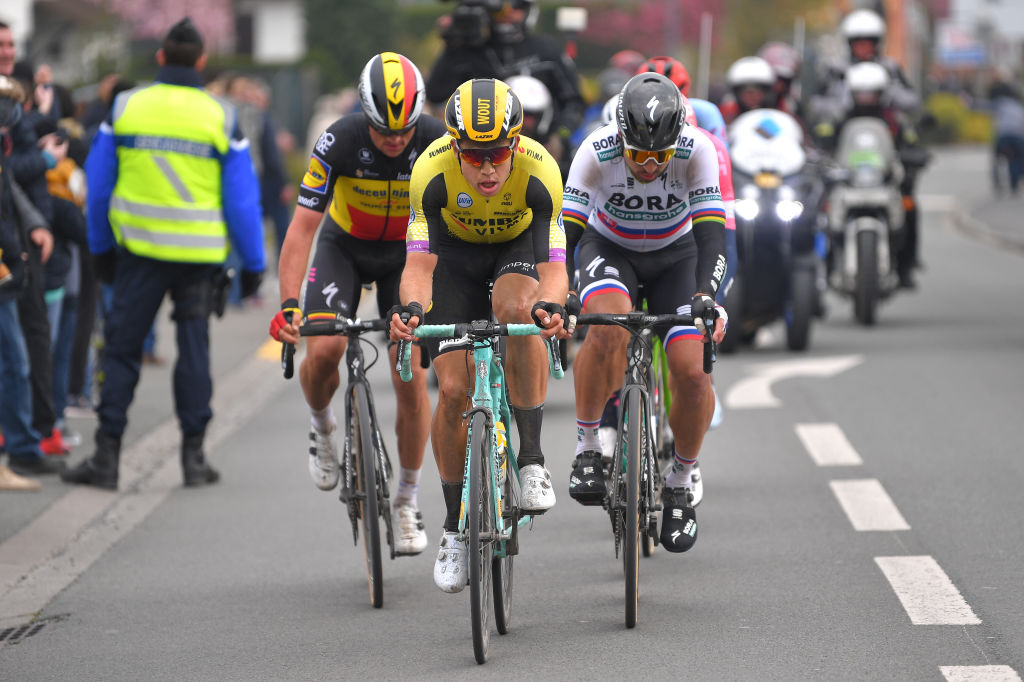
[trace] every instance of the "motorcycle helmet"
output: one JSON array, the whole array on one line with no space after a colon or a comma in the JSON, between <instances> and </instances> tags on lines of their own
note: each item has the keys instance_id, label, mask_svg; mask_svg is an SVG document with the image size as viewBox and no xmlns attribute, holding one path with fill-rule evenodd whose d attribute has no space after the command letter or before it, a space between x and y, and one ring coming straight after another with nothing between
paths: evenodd
<instances>
[{"instance_id":1,"label":"motorcycle helmet","mask_svg":"<svg viewBox=\"0 0 1024 682\"><path fill-rule=\"evenodd\" d=\"M381 133L400 134L408 131L415 125L422 112L425 98L424 82L420 71L408 58L393 52L383 52L370 59L365 66L359 78L358 92L363 112L373 128Z\"/></svg>"},{"instance_id":2,"label":"motorcycle helmet","mask_svg":"<svg viewBox=\"0 0 1024 682\"><path fill-rule=\"evenodd\" d=\"M788 80L794 79L799 72L801 64L801 58L795 48L783 42L774 41L765 44L758 52L758 56L765 60L772 68L777 78Z\"/></svg>"},{"instance_id":3,"label":"motorcycle helmet","mask_svg":"<svg viewBox=\"0 0 1024 682\"><path fill-rule=\"evenodd\" d=\"M869 39L879 43L885 37L886 29L885 23L877 13L866 9L860 9L852 12L843 19L840 25L840 32L847 42L859 39Z\"/></svg>"},{"instance_id":4,"label":"motorcycle helmet","mask_svg":"<svg viewBox=\"0 0 1024 682\"><path fill-rule=\"evenodd\" d=\"M515 93L503 81L496 79L474 79L465 82L458 87L446 103L444 120L450 135L457 141L468 140L482 142L513 138L519 134L523 125L523 107Z\"/></svg>"},{"instance_id":5,"label":"motorcycle helmet","mask_svg":"<svg viewBox=\"0 0 1024 682\"><path fill-rule=\"evenodd\" d=\"M529 31L535 27L539 13L536 0L502 0L491 4L498 8L490 13L490 28L492 37L496 42L504 44L515 44L523 41ZM510 14L510 10L514 11L523 10L522 20Z\"/></svg>"},{"instance_id":6,"label":"motorcycle helmet","mask_svg":"<svg viewBox=\"0 0 1024 682\"><path fill-rule=\"evenodd\" d=\"M766 89L771 87L775 79L775 75L770 64L761 57L752 56L742 58L733 63L728 69L726 78L728 86L734 90L748 86L762 87Z\"/></svg>"},{"instance_id":7,"label":"motorcycle helmet","mask_svg":"<svg viewBox=\"0 0 1024 682\"><path fill-rule=\"evenodd\" d=\"M636 75L627 82L620 95L616 113L618 127L629 158L629 150L658 151L674 148L684 122L685 112L681 94L675 84L664 75L649 72ZM634 158L639 164L644 161Z\"/></svg>"},{"instance_id":8,"label":"motorcycle helmet","mask_svg":"<svg viewBox=\"0 0 1024 682\"><path fill-rule=\"evenodd\" d=\"M651 72L659 73L669 78L678 88L683 95L688 95L690 86L690 77L688 71L682 63L671 57L660 56L650 58L637 69L636 74Z\"/></svg>"},{"instance_id":9,"label":"motorcycle helmet","mask_svg":"<svg viewBox=\"0 0 1024 682\"><path fill-rule=\"evenodd\" d=\"M632 74L645 62L645 58L642 54L635 50L629 49L625 49L614 54L609 61L610 66L616 69Z\"/></svg>"},{"instance_id":10,"label":"motorcycle helmet","mask_svg":"<svg viewBox=\"0 0 1024 682\"><path fill-rule=\"evenodd\" d=\"M522 106L524 118L523 133L541 142L547 139L551 131L551 126L554 115L553 100L547 87L539 80L531 76L523 75L516 75L507 79L506 83L518 98Z\"/></svg>"},{"instance_id":11,"label":"motorcycle helmet","mask_svg":"<svg viewBox=\"0 0 1024 682\"><path fill-rule=\"evenodd\" d=\"M848 67L845 77L847 87L856 106L878 106L882 103L882 99L890 84L890 77L888 71L882 66L875 62L861 62Z\"/></svg>"}]
</instances>

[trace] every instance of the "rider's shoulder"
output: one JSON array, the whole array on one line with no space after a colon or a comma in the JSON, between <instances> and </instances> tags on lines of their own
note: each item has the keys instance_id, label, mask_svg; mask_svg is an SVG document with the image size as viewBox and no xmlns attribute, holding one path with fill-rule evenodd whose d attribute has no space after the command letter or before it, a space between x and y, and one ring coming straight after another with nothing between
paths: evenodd
<instances>
[{"instance_id":1,"label":"rider's shoulder","mask_svg":"<svg viewBox=\"0 0 1024 682\"><path fill-rule=\"evenodd\" d=\"M599 161L609 161L616 158L621 158L622 152L617 124L613 121L600 126L589 133L580 145L579 152L588 153Z\"/></svg>"}]
</instances>

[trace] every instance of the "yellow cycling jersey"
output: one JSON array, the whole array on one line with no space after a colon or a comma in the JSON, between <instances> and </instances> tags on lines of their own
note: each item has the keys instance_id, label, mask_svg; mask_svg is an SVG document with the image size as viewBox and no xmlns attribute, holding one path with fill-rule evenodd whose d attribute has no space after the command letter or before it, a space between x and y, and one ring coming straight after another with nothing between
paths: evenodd
<instances>
[{"instance_id":1,"label":"yellow cycling jersey","mask_svg":"<svg viewBox=\"0 0 1024 682\"><path fill-rule=\"evenodd\" d=\"M495 196L485 197L476 192L463 176L459 159L451 144L453 139L446 135L432 142L415 162L410 183L411 210L406 239L406 252L443 253L446 247L509 242L530 229L536 262L565 262L565 235L561 220L563 191L561 177L557 164L540 143L519 135L509 178Z\"/></svg>"}]
</instances>

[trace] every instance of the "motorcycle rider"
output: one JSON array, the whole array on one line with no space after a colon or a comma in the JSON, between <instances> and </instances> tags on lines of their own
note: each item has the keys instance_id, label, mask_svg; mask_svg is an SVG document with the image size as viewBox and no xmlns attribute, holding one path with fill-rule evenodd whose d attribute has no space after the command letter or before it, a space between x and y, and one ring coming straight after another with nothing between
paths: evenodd
<instances>
[{"instance_id":1,"label":"motorcycle rider","mask_svg":"<svg viewBox=\"0 0 1024 682\"><path fill-rule=\"evenodd\" d=\"M797 81L799 74L802 60L800 55L795 48L785 43L777 41L772 41L762 46L757 55L769 63L775 75L773 87L775 107L780 110L802 121L803 113L800 98L800 87Z\"/></svg>"},{"instance_id":2,"label":"motorcycle rider","mask_svg":"<svg viewBox=\"0 0 1024 682\"><path fill-rule=\"evenodd\" d=\"M741 114L754 109L773 107L774 102L773 89L776 78L771 66L766 60L760 57L752 56L739 59L728 68L726 80L730 90L719 107L724 120L727 125Z\"/></svg>"}]
</instances>

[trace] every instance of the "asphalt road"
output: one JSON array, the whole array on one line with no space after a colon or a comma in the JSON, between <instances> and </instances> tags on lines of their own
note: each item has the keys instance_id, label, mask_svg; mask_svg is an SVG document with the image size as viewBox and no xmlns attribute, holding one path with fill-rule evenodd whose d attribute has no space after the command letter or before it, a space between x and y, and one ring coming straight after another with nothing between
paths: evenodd
<instances>
[{"instance_id":1,"label":"asphalt road","mask_svg":"<svg viewBox=\"0 0 1024 682\"><path fill-rule=\"evenodd\" d=\"M181 489L170 412L168 371L152 370L145 375L121 478L129 478L118 494L72 491L49 479L42 494L0 495L0 640L0 678L110 680L509 678L515 679L934 680L1015 680L1024 668L1024 531L1021 387L1024 383L1024 273L1019 252L1007 244L1024 199L988 200L985 153L975 149L942 150L922 180L924 269L916 292L900 294L881 308L877 327L864 329L852 321L852 303L830 296L828 319L814 327L809 353L788 354L779 328L763 336L757 348L721 360L715 382L727 408L724 425L707 436L701 460L705 484L698 543L690 553L642 558L639 625L631 631L623 627L623 579L605 514L569 499L567 481L574 441L571 381L551 384L545 412L544 442L559 502L522 537L516 565L512 633L492 636L490 661L482 667L473 662L467 593L447 596L433 586L431 572L443 511L435 466L427 457L420 496L431 543L424 555L385 562L384 609L369 606L361 547L355 547L337 495L315 490L305 470L307 414L297 382L283 383L272 358L249 357L262 342L269 311L248 311L221 323L213 459L224 475L223 484L204 490ZM372 370L380 417L386 425L395 419L383 362ZM43 627L18 637L3 629L30 622ZM985 237L985 219L1006 234Z\"/></svg>"}]
</instances>

